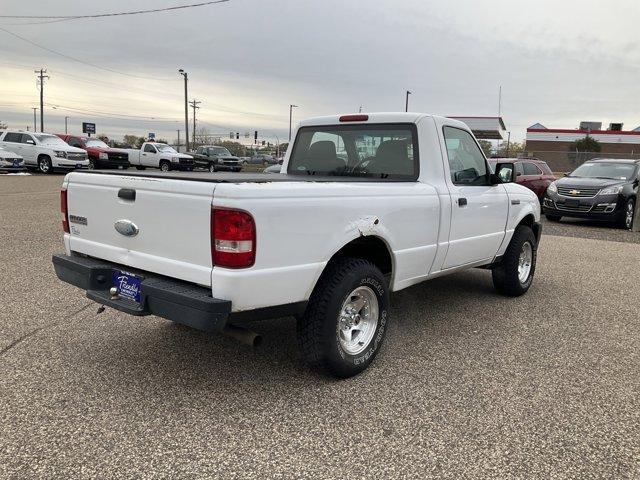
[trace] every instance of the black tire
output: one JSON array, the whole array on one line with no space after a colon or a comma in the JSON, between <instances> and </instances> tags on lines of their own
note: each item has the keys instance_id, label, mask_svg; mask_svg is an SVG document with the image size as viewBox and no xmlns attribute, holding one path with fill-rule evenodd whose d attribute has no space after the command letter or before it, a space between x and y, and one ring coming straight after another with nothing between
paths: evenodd
<instances>
[{"instance_id":1,"label":"black tire","mask_svg":"<svg viewBox=\"0 0 640 480\"><path fill-rule=\"evenodd\" d=\"M161 160L159 166L160 170L166 172L171 171L171 164L170 162L166 160Z\"/></svg>"},{"instance_id":2,"label":"black tire","mask_svg":"<svg viewBox=\"0 0 640 480\"><path fill-rule=\"evenodd\" d=\"M633 226L635 214L635 199L631 198L626 201L618 221L618 226L623 229L631 230Z\"/></svg>"},{"instance_id":3,"label":"black tire","mask_svg":"<svg viewBox=\"0 0 640 480\"><path fill-rule=\"evenodd\" d=\"M217 169L214 163L210 163L208 167L209 172L212 173L216 172L217 170Z\"/></svg>"},{"instance_id":4,"label":"black tire","mask_svg":"<svg viewBox=\"0 0 640 480\"><path fill-rule=\"evenodd\" d=\"M377 267L366 260L351 258L341 258L332 262L323 273L312 294L304 314L297 321L297 337L299 349L305 362L314 370L340 378L348 378L365 370L373 360L378 352L386 334L389 320L389 295L388 286L383 275ZM372 335L362 351L354 355L347 352L343 347L340 340L340 312L349 295L362 286L373 293L378 303L378 320Z\"/></svg>"},{"instance_id":5,"label":"black tire","mask_svg":"<svg viewBox=\"0 0 640 480\"><path fill-rule=\"evenodd\" d=\"M532 230L527 226L522 225L517 227L499 265L495 266L492 270L492 275L494 287L498 293L508 296L520 296L527 292L532 283L535 272L537 253L537 245L535 237ZM531 246L532 255L530 271L527 278L523 281L520 280L518 271L520 256L523 251L523 247L527 243Z\"/></svg>"},{"instance_id":6,"label":"black tire","mask_svg":"<svg viewBox=\"0 0 640 480\"><path fill-rule=\"evenodd\" d=\"M38 171L41 173L45 174L49 174L53 173L53 168L51 160L48 156L44 155L40 157L39 157L37 162L38 166Z\"/></svg>"},{"instance_id":7,"label":"black tire","mask_svg":"<svg viewBox=\"0 0 640 480\"><path fill-rule=\"evenodd\" d=\"M560 216L545 214L546 219L552 222L558 222L560 221L562 217Z\"/></svg>"},{"instance_id":8,"label":"black tire","mask_svg":"<svg viewBox=\"0 0 640 480\"><path fill-rule=\"evenodd\" d=\"M89 159L89 162L87 167L89 170L93 170L96 169L96 165L95 160L91 159Z\"/></svg>"}]
</instances>

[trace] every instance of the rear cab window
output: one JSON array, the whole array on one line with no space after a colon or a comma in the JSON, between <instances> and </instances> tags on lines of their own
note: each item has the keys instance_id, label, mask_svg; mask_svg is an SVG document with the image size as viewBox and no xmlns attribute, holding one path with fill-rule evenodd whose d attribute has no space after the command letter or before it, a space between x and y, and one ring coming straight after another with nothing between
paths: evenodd
<instances>
[{"instance_id":1,"label":"rear cab window","mask_svg":"<svg viewBox=\"0 0 640 480\"><path fill-rule=\"evenodd\" d=\"M298 131L288 165L287 173L291 175L326 175L368 177L391 181L406 181L417 180L419 171L418 144L416 124L357 124L301 127Z\"/></svg>"}]
</instances>

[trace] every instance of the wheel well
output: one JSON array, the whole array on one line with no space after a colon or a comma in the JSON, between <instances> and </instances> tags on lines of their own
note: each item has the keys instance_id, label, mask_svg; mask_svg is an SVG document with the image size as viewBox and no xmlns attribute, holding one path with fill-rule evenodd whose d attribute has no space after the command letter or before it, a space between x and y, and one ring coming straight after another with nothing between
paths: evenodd
<instances>
[{"instance_id":1,"label":"wheel well","mask_svg":"<svg viewBox=\"0 0 640 480\"><path fill-rule=\"evenodd\" d=\"M50 160L51 160L51 157L49 155L45 154L39 154L37 158L38 161L44 158L46 158Z\"/></svg>"},{"instance_id":2,"label":"wheel well","mask_svg":"<svg viewBox=\"0 0 640 480\"><path fill-rule=\"evenodd\" d=\"M535 237L539 242L540 234L540 228L541 228L540 224L535 222L535 217L531 214L530 214L526 216L520 221L519 225L525 225L529 227L533 232Z\"/></svg>"},{"instance_id":3,"label":"wheel well","mask_svg":"<svg viewBox=\"0 0 640 480\"><path fill-rule=\"evenodd\" d=\"M385 276L392 274L393 266L392 257L386 243L378 237L372 236L362 236L353 240L344 246L331 258L330 262L337 258L348 257L364 259L369 261L376 265Z\"/></svg>"}]
</instances>

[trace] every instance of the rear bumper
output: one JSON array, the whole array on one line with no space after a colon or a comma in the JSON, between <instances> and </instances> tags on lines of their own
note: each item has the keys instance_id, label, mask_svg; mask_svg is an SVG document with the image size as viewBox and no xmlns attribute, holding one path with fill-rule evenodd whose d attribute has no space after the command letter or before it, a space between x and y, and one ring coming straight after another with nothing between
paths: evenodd
<instances>
[{"instance_id":1,"label":"rear bumper","mask_svg":"<svg viewBox=\"0 0 640 480\"><path fill-rule=\"evenodd\" d=\"M52 259L56 274L59 279L86 291L86 297L98 303L132 315L140 316L153 314L200 330L211 332L224 330L231 310L231 301L213 298L209 289L192 284L145 272L138 271L124 266L87 257L56 254ZM141 283L141 304L122 298L112 298L110 291L112 284L112 274L114 270L125 270L144 278Z\"/></svg>"},{"instance_id":2,"label":"rear bumper","mask_svg":"<svg viewBox=\"0 0 640 480\"><path fill-rule=\"evenodd\" d=\"M22 165L17 167L11 166L0 166L0 173L17 173L26 171L26 166Z\"/></svg>"}]
</instances>

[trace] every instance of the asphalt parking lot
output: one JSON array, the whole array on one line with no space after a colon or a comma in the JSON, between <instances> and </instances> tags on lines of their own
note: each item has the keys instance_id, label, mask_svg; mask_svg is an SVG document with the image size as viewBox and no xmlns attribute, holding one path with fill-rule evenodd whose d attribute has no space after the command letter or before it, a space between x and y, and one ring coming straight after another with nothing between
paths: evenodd
<instances>
[{"instance_id":1,"label":"asphalt parking lot","mask_svg":"<svg viewBox=\"0 0 640 480\"><path fill-rule=\"evenodd\" d=\"M578 222L546 223L534 285L526 296L513 300L494 295L489 271L476 270L428 282L392 295L393 323L382 354L364 374L350 380L335 381L312 374L297 359L293 318L258 323L255 327L266 339L256 351L224 337L210 336L153 317L131 318L110 309L96 316L97 307L78 290L56 280L50 261L51 255L62 250L58 194L62 176L0 177L1 220L0 276L3 280L0 315L0 478L154 477L233 478L640 478L640 329L639 234Z\"/></svg>"}]
</instances>

